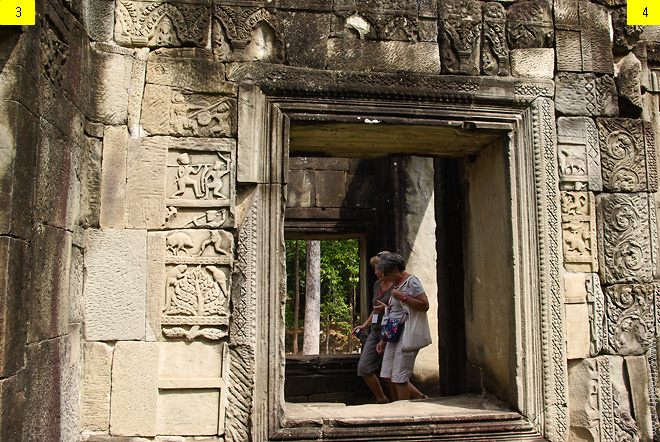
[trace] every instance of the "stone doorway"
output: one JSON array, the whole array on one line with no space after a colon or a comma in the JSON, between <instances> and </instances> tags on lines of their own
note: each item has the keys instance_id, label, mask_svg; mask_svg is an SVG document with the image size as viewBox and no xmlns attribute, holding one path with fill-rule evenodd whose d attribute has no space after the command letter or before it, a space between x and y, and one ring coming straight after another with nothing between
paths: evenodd
<instances>
[{"instance_id":1,"label":"stone doorway","mask_svg":"<svg viewBox=\"0 0 660 442\"><path fill-rule=\"evenodd\" d=\"M279 95L282 91L268 79L259 86L272 91L267 96L257 87L244 87L239 98L238 181L241 186L257 184L254 203L257 268L264 282L255 288L257 304L257 322L265 325L257 333L257 365L264 363L268 370L256 370L255 433L265 438L350 440L359 434L383 438L390 430L383 422L366 420L336 427L330 418L302 425L283 400L284 366L281 302L283 269L281 259L284 225L284 186L288 181L288 153L294 142L299 121L325 121L332 131L348 136L340 145L351 150L351 130L364 131L366 118L394 131L393 137L367 144L362 153L433 155L461 157L468 184L467 205L479 209L468 212L464 219L467 242L464 249L476 251L464 257L466 273L466 346L468 356L481 371L477 377L512 408L522 420L517 424L508 426L494 414L486 419L486 433L503 431L508 435L532 441L540 435L564 434L566 427L566 371L562 330L551 328L549 324L561 322L559 268L557 173L553 107L549 99L524 96L508 104L442 104L424 105L362 99L338 101ZM427 421L441 426L432 430L415 424L408 434L431 435L440 440L450 433L468 435L472 428L464 423L450 429L441 424L442 416L434 415ZM496 336L473 332L484 329L478 324L492 312L490 326L495 325ZM495 282L495 297L488 297L483 283L485 274ZM415 141L418 133L435 140L433 146ZM501 95L502 91L489 90L484 86L483 96ZM445 151L438 152L437 139L444 140ZM502 198L487 198L494 188ZM482 258L491 252L497 256L492 261ZM347 125L346 130L336 131L336 125ZM496 229L491 237L480 232ZM321 143L316 150L321 153L326 148ZM408 134L393 143L397 134ZM474 130L474 137L460 136ZM511 215L491 218L492 213ZM522 88L520 92L545 90ZM416 147L405 146L411 140Z\"/></svg>"}]
</instances>

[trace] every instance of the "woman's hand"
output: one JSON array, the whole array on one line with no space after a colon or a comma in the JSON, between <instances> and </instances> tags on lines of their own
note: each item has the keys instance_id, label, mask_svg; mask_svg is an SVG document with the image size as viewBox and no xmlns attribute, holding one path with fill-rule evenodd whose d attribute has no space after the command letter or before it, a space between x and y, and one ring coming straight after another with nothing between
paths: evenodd
<instances>
[{"instance_id":1,"label":"woman's hand","mask_svg":"<svg viewBox=\"0 0 660 442\"><path fill-rule=\"evenodd\" d=\"M383 340L382 340L378 342L376 349L378 354L380 355L384 352L387 342Z\"/></svg>"},{"instance_id":2,"label":"woman's hand","mask_svg":"<svg viewBox=\"0 0 660 442\"><path fill-rule=\"evenodd\" d=\"M397 289L393 289L395 290L392 290L391 296L398 300L401 300L403 297L404 293L401 291Z\"/></svg>"},{"instance_id":3,"label":"woman's hand","mask_svg":"<svg viewBox=\"0 0 660 442\"><path fill-rule=\"evenodd\" d=\"M380 315L384 313L386 308L388 306L379 300L377 300L378 304L377 306L373 307L373 309L376 313Z\"/></svg>"},{"instance_id":4,"label":"woman's hand","mask_svg":"<svg viewBox=\"0 0 660 442\"><path fill-rule=\"evenodd\" d=\"M368 324L363 324L358 326L357 325L356 329L353 330L353 335L355 332L355 330L359 328L360 329L363 331L366 331L368 327Z\"/></svg>"}]
</instances>

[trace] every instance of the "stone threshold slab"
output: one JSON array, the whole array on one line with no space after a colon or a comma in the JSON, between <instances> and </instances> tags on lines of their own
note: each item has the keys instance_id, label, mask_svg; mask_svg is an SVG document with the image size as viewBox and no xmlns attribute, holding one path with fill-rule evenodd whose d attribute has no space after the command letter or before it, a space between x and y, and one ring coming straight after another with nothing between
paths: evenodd
<instances>
[{"instance_id":1,"label":"stone threshold slab","mask_svg":"<svg viewBox=\"0 0 660 442\"><path fill-rule=\"evenodd\" d=\"M512 411L500 402L477 395L463 395L461 396L423 400L399 401L387 404L372 404L353 406L347 406L343 404L313 403L301 404L287 403L285 427L278 431L273 440L325 440L340 441L397 440L498 441L545 441L520 414Z\"/></svg>"}]
</instances>

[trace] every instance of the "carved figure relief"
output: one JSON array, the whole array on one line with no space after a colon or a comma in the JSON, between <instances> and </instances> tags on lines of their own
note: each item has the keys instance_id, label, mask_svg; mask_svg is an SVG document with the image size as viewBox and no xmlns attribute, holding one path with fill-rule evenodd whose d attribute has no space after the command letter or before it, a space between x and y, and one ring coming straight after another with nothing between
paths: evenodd
<instances>
[{"instance_id":1,"label":"carved figure relief","mask_svg":"<svg viewBox=\"0 0 660 442\"><path fill-rule=\"evenodd\" d=\"M233 262L233 235L229 232L221 230L208 230L197 229L172 231L166 237L166 280L161 322L164 335L169 338L184 338L192 340L198 337L215 340L227 336L229 320L229 306L231 283L231 266Z\"/></svg>"},{"instance_id":2,"label":"carved figure relief","mask_svg":"<svg viewBox=\"0 0 660 442\"><path fill-rule=\"evenodd\" d=\"M510 49L538 48L547 47L551 47L554 39L552 17L549 4L542 0L540 1L526 1L515 3L507 10L507 38Z\"/></svg>"},{"instance_id":3,"label":"carved figure relief","mask_svg":"<svg viewBox=\"0 0 660 442\"><path fill-rule=\"evenodd\" d=\"M213 50L216 58L235 61L256 61L275 62L282 61L284 55L281 34L274 13L263 8L259 8L240 6L227 6L215 5L213 11Z\"/></svg>"},{"instance_id":4,"label":"carved figure relief","mask_svg":"<svg viewBox=\"0 0 660 442\"><path fill-rule=\"evenodd\" d=\"M605 288L605 304L606 308L605 325L606 337L603 350L611 354L616 354L624 356L631 355L640 355L645 353L655 341L655 293L659 286L655 284L618 284Z\"/></svg>"},{"instance_id":5,"label":"carved figure relief","mask_svg":"<svg viewBox=\"0 0 660 442\"><path fill-rule=\"evenodd\" d=\"M597 267L596 252L593 242L595 237L595 209L591 194L587 192L562 192L561 199L564 265L568 271L584 271L588 272L595 271Z\"/></svg>"},{"instance_id":6,"label":"carved figure relief","mask_svg":"<svg viewBox=\"0 0 660 442\"><path fill-rule=\"evenodd\" d=\"M453 0L443 4L444 8L440 13L440 24L441 28L440 39L440 51L443 73L462 73L470 75L478 75L481 68L480 63L482 23L482 2L474 0Z\"/></svg>"},{"instance_id":7,"label":"carved figure relief","mask_svg":"<svg viewBox=\"0 0 660 442\"><path fill-rule=\"evenodd\" d=\"M176 160L168 163L168 199L174 204L202 205L213 205L217 202L224 206L221 201L230 199L231 185L230 180L231 168L231 158L221 152L214 153L186 152L169 152L167 157L172 158L176 156Z\"/></svg>"},{"instance_id":8,"label":"carved figure relief","mask_svg":"<svg viewBox=\"0 0 660 442\"><path fill-rule=\"evenodd\" d=\"M494 2L484 3L483 12L483 31L482 54L482 73L489 75L499 75L506 76L509 72L509 53L507 45L505 33L506 19L504 8L500 3Z\"/></svg>"},{"instance_id":9,"label":"carved figure relief","mask_svg":"<svg viewBox=\"0 0 660 442\"><path fill-rule=\"evenodd\" d=\"M148 84L145 88L141 121L144 128L150 135L168 135L214 137L230 137L236 134L236 99L217 95L188 93L165 86L154 85Z\"/></svg>"},{"instance_id":10,"label":"carved figure relief","mask_svg":"<svg viewBox=\"0 0 660 442\"><path fill-rule=\"evenodd\" d=\"M609 119L599 118L598 122L601 156L603 181L605 188L612 191L627 192L646 191L648 187L646 161L647 155L645 145L643 124L641 120L614 118Z\"/></svg>"},{"instance_id":11,"label":"carved figure relief","mask_svg":"<svg viewBox=\"0 0 660 442\"><path fill-rule=\"evenodd\" d=\"M561 117L557 119L560 185L563 190L572 190L579 191L587 189L594 191L602 190L600 147L599 149L596 125L592 119L585 117Z\"/></svg>"},{"instance_id":12,"label":"carved figure relief","mask_svg":"<svg viewBox=\"0 0 660 442\"><path fill-rule=\"evenodd\" d=\"M170 47L192 45L201 47L205 46L210 24L210 7L206 5L201 5L160 1L153 2L132 0L133 1L118 1L116 6L115 37L119 45L130 46Z\"/></svg>"},{"instance_id":13,"label":"carved figure relief","mask_svg":"<svg viewBox=\"0 0 660 442\"><path fill-rule=\"evenodd\" d=\"M600 262L600 270L602 281L607 284L629 282L651 282L653 278L653 271L655 267L656 252L652 246L652 235L650 225L650 210L653 206L648 194L644 193L634 194L601 194L598 198L598 207L599 225L598 234Z\"/></svg>"},{"instance_id":14,"label":"carved figure relief","mask_svg":"<svg viewBox=\"0 0 660 442\"><path fill-rule=\"evenodd\" d=\"M69 53L69 48L61 31L48 19L44 19L42 23L42 31L40 37L41 55L45 76L57 87L62 87L62 82L64 73L64 69Z\"/></svg>"}]
</instances>

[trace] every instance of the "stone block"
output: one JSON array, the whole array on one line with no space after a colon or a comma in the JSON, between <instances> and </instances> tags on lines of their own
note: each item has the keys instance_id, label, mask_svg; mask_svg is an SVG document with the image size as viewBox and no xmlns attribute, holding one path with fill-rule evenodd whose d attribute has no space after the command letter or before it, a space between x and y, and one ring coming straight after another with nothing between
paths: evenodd
<instances>
[{"instance_id":1,"label":"stone block","mask_svg":"<svg viewBox=\"0 0 660 442\"><path fill-rule=\"evenodd\" d=\"M257 8L246 4L238 5L234 3L226 4L215 4L213 9L212 46L214 55L218 60L239 61L260 61L268 63L282 63L284 52L282 42L282 25L279 12L269 7Z\"/></svg>"},{"instance_id":2,"label":"stone block","mask_svg":"<svg viewBox=\"0 0 660 442\"><path fill-rule=\"evenodd\" d=\"M386 41L352 40L332 38L328 40L328 59L327 68L334 70L363 71L372 72L411 72L436 74L440 72L440 61L437 43L423 42L414 43L398 41Z\"/></svg>"},{"instance_id":3,"label":"stone block","mask_svg":"<svg viewBox=\"0 0 660 442\"><path fill-rule=\"evenodd\" d=\"M525 49L514 49L510 53L511 74L516 77L529 78L543 78L552 79L554 75L555 57L555 51L551 48L529 48Z\"/></svg>"},{"instance_id":4,"label":"stone block","mask_svg":"<svg viewBox=\"0 0 660 442\"><path fill-rule=\"evenodd\" d=\"M233 137L236 133L237 116L236 99L218 95L188 93L181 89L176 89L166 86L147 84L144 92L141 122L147 132L151 135L167 135L213 137Z\"/></svg>"},{"instance_id":5,"label":"stone block","mask_svg":"<svg viewBox=\"0 0 660 442\"><path fill-rule=\"evenodd\" d=\"M83 324L83 289L84 269L83 246L76 244L76 234L74 234L71 251L71 260L69 276L69 323Z\"/></svg>"},{"instance_id":6,"label":"stone block","mask_svg":"<svg viewBox=\"0 0 660 442\"><path fill-rule=\"evenodd\" d=\"M547 1L542 0L538 1L527 1L517 2L511 5L507 10L507 38L510 49L541 48L547 48L551 47L554 39L552 14L550 5Z\"/></svg>"},{"instance_id":7,"label":"stone block","mask_svg":"<svg viewBox=\"0 0 660 442\"><path fill-rule=\"evenodd\" d=\"M141 111L145 83L147 60L149 52L148 48L135 49L135 57L132 68L131 81L129 92L127 118L127 125L132 139L136 139L145 136L140 125Z\"/></svg>"},{"instance_id":8,"label":"stone block","mask_svg":"<svg viewBox=\"0 0 660 442\"><path fill-rule=\"evenodd\" d=\"M84 430L109 432L111 382L112 348L105 343L87 342L84 346L84 363L82 377L83 387L81 399L81 426Z\"/></svg>"},{"instance_id":9,"label":"stone block","mask_svg":"<svg viewBox=\"0 0 660 442\"><path fill-rule=\"evenodd\" d=\"M612 51L612 43L610 35L611 22L608 10L601 6L582 0L561 0L556 2L555 7L557 66L559 71L592 72L610 74L614 74Z\"/></svg>"},{"instance_id":10,"label":"stone block","mask_svg":"<svg viewBox=\"0 0 660 442\"><path fill-rule=\"evenodd\" d=\"M555 107L557 112L565 115L588 116L616 116L618 112L618 106L616 86L613 77L606 75L597 78L592 74L582 74L563 72L556 75L555 83L556 87Z\"/></svg>"},{"instance_id":11,"label":"stone block","mask_svg":"<svg viewBox=\"0 0 660 442\"><path fill-rule=\"evenodd\" d=\"M566 350L568 359L580 359L590 357L591 335L589 316L589 309L586 303L565 304L565 306L565 314L567 341L567 346Z\"/></svg>"},{"instance_id":12,"label":"stone block","mask_svg":"<svg viewBox=\"0 0 660 442\"><path fill-rule=\"evenodd\" d=\"M476 75L480 74L481 39L473 36L482 34L482 2L471 0L457 0L444 3L442 8L439 12L440 33L439 40L440 56L442 60L442 72L450 74L460 74Z\"/></svg>"},{"instance_id":13,"label":"stone block","mask_svg":"<svg viewBox=\"0 0 660 442\"><path fill-rule=\"evenodd\" d=\"M0 104L0 158L0 168L2 172L0 179L0 206L4 207L0 215L0 233L10 234L17 237L28 239L31 233L32 207L34 186L33 182L38 131L38 123L34 116L24 107L17 102L9 101Z\"/></svg>"},{"instance_id":14,"label":"stone block","mask_svg":"<svg viewBox=\"0 0 660 442\"><path fill-rule=\"evenodd\" d=\"M82 3L82 22L85 29L90 40L97 41L108 41L113 38L114 30L114 21L115 0L109 0L100 1L90 0L84 0Z\"/></svg>"},{"instance_id":15,"label":"stone block","mask_svg":"<svg viewBox=\"0 0 660 442\"><path fill-rule=\"evenodd\" d=\"M481 48L482 52L481 70L483 74L506 76L509 74L509 54L505 32L505 19L506 15L504 7L499 2L486 2L483 6L483 34Z\"/></svg>"},{"instance_id":16,"label":"stone block","mask_svg":"<svg viewBox=\"0 0 660 442\"><path fill-rule=\"evenodd\" d=\"M313 207L316 200L312 198L315 194L315 189L314 172L310 170L289 170L289 181L287 184L287 207Z\"/></svg>"},{"instance_id":17,"label":"stone block","mask_svg":"<svg viewBox=\"0 0 660 442\"><path fill-rule=\"evenodd\" d=\"M598 268L598 263L596 249L596 221L594 199L593 194L589 192L562 192L561 197L562 229L562 238L564 261L564 266L568 271L577 272L595 272Z\"/></svg>"},{"instance_id":18,"label":"stone block","mask_svg":"<svg viewBox=\"0 0 660 442\"><path fill-rule=\"evenodd\" d=\"M563 190L574 190L579 191L587 188L591 191L602 191L601 161L597 127L593 120L586 117L558 117L557 122L557 129L560 185Z\"/></svg>"},{"instance_id":19,"label":"stone block","mask_svg":"<svg viewBox=\"0 0 660 442\"><path fill-rule=\"evenodd\" d=\"M622 194L602 194L597 197L598 215L598 234L599 264L601 280L604 284L631 282L651 282L656 264L657 245L655 228L655 210L652 199L647 193Z\"/></svg>"},{"instance_id":20,"label":"stone block","mask_svg":"<svg viewBox=\"0 0 660 442\"><path fill-rule=\"evenodd\" d=\"M73 218L74 229L79 226L86 227L98 227L100 215L101 177L102 141L96 138L85 136L82 140L82 144L74 151L73 160L73 169L75 172L73 179L75 184L79 186L77 214ZM73 205L76 198L72 198L71 207L76 213L76 207Z\"/></svg>"},{"instance_id":21,"label":"stone block","mask_svg":"<svg viewBox=\"0 0 660 442\"><path fill-rule=\"evenodd\" d=\"M22 368L24 364L28 317L25 301L28 297L28 283L30 276L30 258L26 242L3 236L0 240L0 280L0 378L8 377L15 374Z\"/></svg>"},{"instance_id":22,"label":"stone block","mask_svg":"<svg viewBox=\"0 0 660 442\"><path fill-rule=\"evenodd\" d=\"M135 436L152 437L157 434L158 377L159 351L158 343L136 342L120 342L115 347L112 368L111 405L110 422L110 434L121 436Z\"/></svg>"},{"instance_id":23,"label":"stone block","mask_svg":"<svg viewBox=\"0 0 660 442\"><path fill-rule=\"evenodd\" d=\"M201 390L163 390L158 397L158 413L157 430L159 434L185 435L194 434L206 435L217 434L218 430L220 390L200 389Z\"/></svg>"},{"instance_id":24,"label":"stone block","mask_svg":"<svg viewBox=\"0 0 660 442\"><path fill-rule=\"evenodd\" d=\"M649 367L647 357L643 356L629 356L625 358L625 364L630 390L632 410L640 438L639 440L645 442L650 442L654 440L653 433L653 414L651 411L651 403L649 395L650 382Z\"/></svg>"},{"instance_id":25,"label":"stone block","mask_svg":"<svg viewBox=\"0 0 660 442\"><path fill-rule=\"evenodd\" d=\"M654 315L656 296L660 286L656 284L617 284L605 288L604 292L605 298L605 313L603 350L608 353L626 356L631 355L640 355L648 351L655 342L656 330Z\"/></svg>"},{"instance_id":26,"label":"stone block","mask_svg":"<svg viewBox=\"0 0 660 442\"><path fill-rule=\"evenodd\" d=\"M369 208L373 207L373 197L375 193L375 178L371 175L354 175L347 175L346 182L346 205L350 208Z\"/></svg>"},{"instance_id":27,"label":"stone block","mask_svg":"<svg viewBox=\"0 0 660 442\"><path fill-rule=\"evenodd\" d=\"M35 200L34 217L38 220L43 220L56 227L71 229L73 222L72 217L74 212L69 210L69 203L71 199L77 197L72 176L72 151L71 142L63 137L56 128L42 120L40 124L40 139L37 157L37 168L34 182L35 190L34 194Z\"/></svg>"},{"instance_id":28,"label":"stone block","mask_svg":"<svg viewBox=\"0 0 660 442\"><path fill-rule=\"evenodd\" d=\"M600 386L599 381L598 362L594 359L586 359L582 360L568 360L569 413L570 417L569 440L578 442L587 441L605 440L599 438L601 413L598 395Z\"/></svg>"},{"instance_id":29,"label":"stone block","mask_svg":"<svg viewBox=\"0 0 660 442\"><path fill-rule=\"evenodd\" d=\"M590 354L591 358L597 356L601 353L604 337L604 332L603 328L605 312L605 304L604 295L600 285L600 279L596 273L586 274L587 303L589 307L589 317L591 341Z\"/></svg>"},{"instance_id":30,"label":"stone block","mask_svg":"<svg viewBox=\"0 0 660 442\"><path fill-rule=\"evenodd\" d=\"M126 196L126 171L128 132L126 126L112 127L108 126L104 131L101 176L100 219L100 227L104 229L111 228L120 229L124 228L124 223Z\"/></svg>"},{"instance_id":31,"label":"stone block","mask_svg":"<svg viewBox=\"0 0 660 442\"><path fill-rule=\"evenodd\" d=\"M343 207L346 196L346 173L341 171L316 171L314 179L316 186L315 207Z\"/></svg>"},{"instance_id":32,"label":"stone block","mask_svg":"<svg viewBox=\"0 0 660 442\"><path fill-rule=\"evenodd\" d=\"M282 13L282 19L286 61L292 66L320 69L325 69L326 63L327 40L330 33L330 15L297 11ZM299 37L304 35L304 39Z\"/></svg>"},{"instance_id":33,"label":"stone block","mask_svg":"<svg viewBox=\"0 0 660 442\"><path fill-rule=\"evenodd\" d=\"M211 17L211 9L210 0L203 0L193 3L174 3L162 1L148 1L134 0L117 2L115 12L115 39L121 46L175 47L188 46L205 47L208 43L209 30Z\"/></svg>"},{"instance_id":34,"label":"stone block","mask_svg":"<svg viewBox=\"0 0 660 442\"><path fill-rule=\"evenodd\" d=\"M89 61L90 65L86 71L88 77L90 93L90 105L91 117L95 120L107 124L126 124L129 92L131 80L132 67L134 58L134 52L123 48L117 48L105 43L92 43Z\"/></svg>"},{"instance_id":35,"label":"stone block","mask_svg":"<svg viewBox=\"0 0 660 442\"><path fill-rule=\"evenodd\" d=\"M640 120L633 119L613 118L609 119L601 118L597 120L600 144L603 184L605 189L616 192L656 191L658 183L655 148L655 139L651 127Z\"/></svg>"},{"instance_id":36,"label":"stone block","mask_svg":"<svg viewBox=\"0 0 660 442\"><path fill-rule=\"evenodd\" d=\"M579 304L587 302L587 295L586 274L582 273L568 273L564 275L564 302L567 304Z\"/></svg>"},{"instance_id":37,"label":"stone block","mask_svg":"<svg viewBox=\"0 0 660 442\"><path fill-rule=\"evenodd\" d=\"M236 85L225 81L225 73L224 64L218 62L202 49L183 48L181 49L159 49L150 53L147 60L146 77L146 83L181 89L194 92L236 96L237 92Z\"/></svg>"},{"instance_id":38,"label":"stone block","mask_svg":"<svg viewBox=\"0 0 660 442\"><path fill-rule=\"evenodd\" d=\"M612 11L612 21L614 33L613 46L614 52L624 54L635 49L639 42L643 26L627 24L627 6Z\"/></svg>"},{"instance_id":39,"label":"stone block","mask_svg":"<svg viewBox=\"0 0 660 442\"><path fill-rule=\"evenodd\" d=\"M147 260L146 251L147 236L145 231L131 230L88 230L86 239L85 266L86 275L84 293L85 339L102 341L144 339L145 335L146 264Z\"/></svg>"},{"instance_id":40,"label":"stone block","mask_svg":"<svg viewBox=\"0 0 660 442\"><path fill-rule=\"evenodd\" d=\"M61 440L63 420L68 417L62 415L62 376L66 359L62 351L62 338L57 337L29 345L26 360L27 371L26 375L25 400L25 416L23 426L23 441L54 441Z\"/></svg>"},{"instance_id":41,"label":"stone block","mask_svg":"<svg viewBox=\"0 0 660 442\"><path fill-rule=\"evenodd\" d=\"M23 430L25 411L25 390L26 374L24 369L17 374L0 380L0 440L7 441L23 441Z\"/></svg>"},{"instance_id":42,"label":"stone block","mask_svg":"<svg viewBox=\"0 0 660 442\"><path fill-rule=\"evenodd\" d=\"M32 280L32 286L27 301L27 308L29 313L28 328L28 342L36 342L66 334L69 330L69 273L71 258L71 246L72 236L70 232L45 225L36 225L33 242L35 252L32 259L32 272L35 276Z\"/></svg>"},{"instance_id":43,"label":"stone block","mask_svg":"<svg viewBox=\"0 0 660 442\"><path fill-rule=\"evenodd\" d=\"M628 54L617 62L617 74L615 77L615 81L618 91L620 116L624 116L636 118L640 116L642 111L641 73L642 69L641 63L633 53Z\"/></svg>"},{"instance_id":44,"label":"stone block","mask_svg":"<svg viewBox=\"0 0 660 442\"><path fill-rule=\"evenodd\" d=\"M167 172L167 144L161 140L149 138L129 142L127 152L126 172L127 176L126 183L126 216L125 221L127 227L148 228L157 228L161 227L165 218L165 191Z\"/></svg>"}]
</instances>

